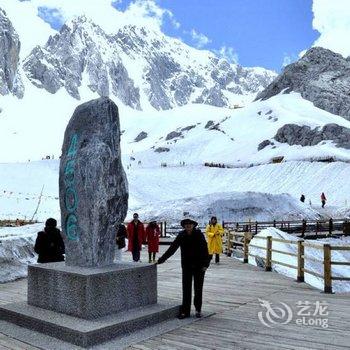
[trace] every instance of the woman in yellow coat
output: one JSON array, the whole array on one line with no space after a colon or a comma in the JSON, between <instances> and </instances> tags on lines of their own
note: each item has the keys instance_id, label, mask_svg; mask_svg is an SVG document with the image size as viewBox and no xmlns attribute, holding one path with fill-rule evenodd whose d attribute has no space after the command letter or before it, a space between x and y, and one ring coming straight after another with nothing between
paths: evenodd
<instances>
[{"instance_id":1,"label":"woman in yellow coat","mask_svg":"<svg viewBox=\"0 0 350 350\"><path fill-rule=\"evenodd\" d=\"M220 257L221 252L222 254L222 237L224 233L224 230L222 226L217 222L217 218L216 217L212 217L209 224L206 228L206 232L208 243L208 249L211 260L213 256L215 253L215 263L219 263Z\"/></svg>"}]
</instances>

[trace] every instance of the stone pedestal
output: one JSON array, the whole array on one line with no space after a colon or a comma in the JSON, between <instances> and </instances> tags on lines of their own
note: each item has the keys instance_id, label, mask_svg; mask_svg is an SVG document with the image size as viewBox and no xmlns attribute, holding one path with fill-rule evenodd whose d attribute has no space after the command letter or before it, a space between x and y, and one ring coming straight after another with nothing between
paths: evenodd
<instances>
[{"instance_id":1,"label":"stone pedestal","mask_svg":"<svg viewBox=\"0 0 350 350\"><path fill-rule=\"evenodd\" d=\"M122 263L100 268L86 268L67 266L63 263L34 264L28 267L28 304L69 315L86 319L93 319L114 313L152 304L157 303L157 271L155 265L128 263Z\"/></svg>"},{"instance_id":2,"label":"stone pedestal","mask_svg":"<svg viewBox=\"0 0 350 350\"><path fill-rule=\"evenodd\" d=\"M44 264L30 265L28 269L28 303L24 302L8 304L0 307L0 319L31 329L82 347L89 347L155 324L174 318L178 312L179 306L164 300L157 301L157 270L155 265L128 263L122 263L100 268L83 268L67 266L63 263Z\"/></svg>"}]
</instances>

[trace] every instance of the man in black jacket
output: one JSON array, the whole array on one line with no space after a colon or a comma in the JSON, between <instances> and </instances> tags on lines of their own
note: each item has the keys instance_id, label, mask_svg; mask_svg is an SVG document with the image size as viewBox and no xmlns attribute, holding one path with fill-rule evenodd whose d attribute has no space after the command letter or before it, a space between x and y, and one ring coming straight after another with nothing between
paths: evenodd
<instances>
[{"instance_id":1,"label":"man in black jacket","mask_svg":"<svg viewBox=\"0 0 350 350\"><path fill-rule=\"evenodd\" d=\"M57 227L57 222L54 218L49 218L46 222L44 230L38 233L37 238L35 244L34 250L38 255L37 263L44 263L57 262L64 261L65 246L59 229Z\"/></svg>"},{"instance_id":2,"label":"man in black jacket","mask_svg":"<svg viewBox=\"0 0 350 350\"><path fill-rule=\"evenodd\" d=\"M194 304L196 311L196 317L200 318L202 316L201 312L202 304L202 295L205 272L209 265L209 257L207 243L202 232L195 227L199 224L191 219L185 219L181 221L181 226L185 229L178 234L178 235L166 252L158 259L158 264L162 264L170 257L174 254L179 247L181 248L182 281L183 297L182 306L178 317L182 319L190 316L192 292L192 280L194 280Z\"/></svg>"},{"instance_id":3,"label":"man in black jacket","mask_svg":"<svg viewBox=\"0 0 350 350\"><path fill-rule=\"evenodd\" d=\"M125 225L121 223L118 227L117 230L116 239L117 249L123 249L126 245L125 240L127 236L127 233Z\"/></svg>"},{"instance_id":4,"label":"man in black jacket","mask_svg":"<svg viewBox=\"0 0 350 350\"><path fill-rule=\"evenodd\" d=\"M127 236L127 232L124 223L123 225L122 223L118 225L116 231L116 243L115 260L118 261L122 261L122 250L126 245L126 244L125 240Z\"/></svg>"}]
</instances>

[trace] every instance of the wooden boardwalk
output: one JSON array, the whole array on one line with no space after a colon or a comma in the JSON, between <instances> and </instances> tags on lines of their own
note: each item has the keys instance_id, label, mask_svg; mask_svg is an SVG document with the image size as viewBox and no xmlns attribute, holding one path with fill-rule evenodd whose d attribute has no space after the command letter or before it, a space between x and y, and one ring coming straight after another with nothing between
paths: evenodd
<instances>
[{"instance_id":1,"label":"wooden boardwalk","mask_svg":"<svg viewBox=\"0 0 350 350\"><path fill-rule=\"evenodd\" d=\"M293 280L273 272L264 272L259 268L244 264L234 259L223 256L221 264L211 266L206 274L203 311L215 314L177 329L130 346L128 350L150 350L159 349L164 350L215 349L219 350L244 349L328 349L350 349L350 294L325 294L303 283L297 283ZM179 301L181 294L181 282L179 254L176 254L170 261L158 267L159 295ZM264 310L260 305L259 298L271 302L276 306L281 306L280 302L284 302L290 306L294 315L292 320L286 324L276 323L270 328L262 324L259 319L258 313ZM328 328L312 325L296 325L296 318L302 318L296 314L300 311L297 306L298 302L310 302L311 307L310 311L314 312L317 302L327 302L329 316L315 316L328 318ZM12 283L0 284L0 303L7 303L26 299L26 279ZM20 342L3 334L0 328L0 350L36 350L36 348ZM313 317L306 317L308 322L312 322Z\"/></svg>"}]
</instances>

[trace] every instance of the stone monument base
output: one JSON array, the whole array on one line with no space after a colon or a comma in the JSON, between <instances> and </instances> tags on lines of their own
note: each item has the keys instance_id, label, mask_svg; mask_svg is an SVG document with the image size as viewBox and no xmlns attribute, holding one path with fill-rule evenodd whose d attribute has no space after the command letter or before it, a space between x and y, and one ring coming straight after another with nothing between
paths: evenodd
<instances>
[{"instance_id":1,"label":"stone monument base","mask_svg":"<svg viewBox=\"0 0 350 350\"><path fill-rule=\"evenodd\" d=\"M127 311L106 316L93 320L87 320L59 313L29 305L25 302L6 304L0 307L0 319L13 323L19 326L27 328L85 348L105 342L114 338L126 335L139 330L173 318L178 314L179 306L163 302L133 309Z\"/></svg>"},{"instance_id":2,"label":"stone monument base","mask_svg":"<svg viewBox=\"0 0 350 350\"><path fill-rule=\"evenodd\" d=\"M92 268L68 266L63 262L58 263L36 264L28 266L28 304L65 314L86 319L93 319L137 307L157 303L157 269L156 265L123 262L100 268Z\"/></svg>"},{"instance_id":3,"label":"stone monument base","mask_svg":"<svg viewBox=\"0 0 350 350\"><path fill-rule=\"evenodd\" d=\"M83 268L66 266L65 263L29 265L28 269L28 302L12 303L0 307L0 319L33 330L46 334L82 347L87 347L101 343L173 318L177 315L180 307L163 300L157 303L157 270L155 265L128 263L122 263L100 268Z\"/></svg>"}]
</instances>

